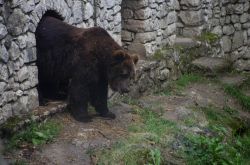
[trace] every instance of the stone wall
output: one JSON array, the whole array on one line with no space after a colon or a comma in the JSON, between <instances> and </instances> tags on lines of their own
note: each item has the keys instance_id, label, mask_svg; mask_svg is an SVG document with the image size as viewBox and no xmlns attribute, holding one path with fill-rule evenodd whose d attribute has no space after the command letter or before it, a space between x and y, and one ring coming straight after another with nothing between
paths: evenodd
<instances>
[{"instance_id":1,"label":"stone wall","mask_svg":"<svg viewBox=\"0 0 250 165\"><path fill-rule=\"evenodd\" d=\"M122 3L122 0L10 0L6 1L0 0L0 123L2 123L8 118L13 115L20 115L25 114L38 106L38 93L37 89L38 79L38 69L36 65L36 48L35 31L38 24L44 14L49 11L54 15L60 17L63 21L78 27L86 28L87 27L100 26L107 30L116 41L122 45L122 40L125 48L138 41L147 55L152 55L155 50L161 46L174 41L174 37L176 16L175 14L173 1L165 0L124 0ZM132 18L124 11L132 12ZM128 40L128 35L132 36ZM124 30L121 36L122 29ZM127 30L127 37L125 30Z\"/></svg>"},{"instance_id":2,"label":"stone wall","mask_svg":"<svg viewBox=\"0 0 250 165\"><path fill-rule=\"evenodd\" d=\"M186 37L192 37L200 35L204 31L208 31L214 33L218 35L220 39L219 48L218 46L214 47L213 56L225 58L232 61L236 69L240 71L250 71L250 15L249 0L236 0L232 1L228 0L179 0L180 8L177 12L178 12L178 18L177 27L178 35Z\"/></svg>"},{"instance_id":3,"label":"stone wall","mask_svg":"<svg viewBox=\"0 0 250 165\"><path fill-rule=\"evenodd\" d=\"M0 0L0 5L0 123L4 122L9 117L13 115L20 115L24 114L38 106L38 94L37 90L38 78L38 70L36 64L36 48L35 31L38 24L43 15L48 11L54 11L66 22L75 26L84 28L87 27L100 26L106 29L118 43L121 43L121 22L120 5L121 1L101 0L103 1L85 0L16 0L4 1Z\"/></svg>"},{"instance_id":4,"label":"stone wall","mask_svg":"<svg viewBox=\"0 0 250 165\"><path fill-rule=\"evenodd\" d=\"M85 27L94 26L93 13L93 1L89 1L55 0L12 0L8 1L0 1L0 123L4 122L9 116L24 114L38 106L38 94L37 90L38 78L38 70L35 62L36 60L36 48L35 31L38 24L43 15L47 11L52 10L58 13L64 21L79 27Z\"/></svg>"},{"instance_id":5,"label":"stone wall","mask_svg":"<svg viewBox=\"0 0 250 165\"><path fill-rule=\"evenodd\" d=\"M218 51L217 56L229 58L233 63L235 68L240 71L250 71L250 6L249 8L250 3L249 0L245 0L233 1L224 0L222 1L212 1L212 15L208 22L210 30L221 38L220 43L221 41L221 51Z\"/></svg>"},{"instance_id":6,"label":"stone wall","mask_svg":"<svg viewBox=\"0 0 250 165\"><path fill-rule=\"evenodd\" d=\"M158 49L168 44L173 44L175 38L176 24L176 14L175 10L176 6L175 0L137 0L139 1L131 0L127 0L122 2L122 39L124 47L132 51L137 51L141 54L145 56L150 56Z\"/></svg>"}]
</instances>

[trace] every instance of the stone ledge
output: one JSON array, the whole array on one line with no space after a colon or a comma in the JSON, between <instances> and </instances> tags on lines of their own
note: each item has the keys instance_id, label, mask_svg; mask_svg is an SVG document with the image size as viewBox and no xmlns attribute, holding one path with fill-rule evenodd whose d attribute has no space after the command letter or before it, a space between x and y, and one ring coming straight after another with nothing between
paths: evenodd
<instances>
[{"instance_id":1,"label":"stone ledge","mask_svg":"<svg viewBox=\"0 0 250 165\"><path fill-rule=\"evenodd\" d=\"M215 75L217 73L222 72L226 70L230 67L230 63L226 60L222 58L214 57L201 57L197 59L196 59L191 63L192 67L191 70L194 71L202 72L207 74L208 75Z\"/></svg>"},{"instance_id":2,"label":"stone ledge","mask_svg":"<svg viewBox=\"0 0 250 165\"><path fill-rule=\"evenodd\" d=\"M35 109L30 113L32 114L27 114L26 116L20 117L14 116L8 119L5 123L0 126L0 135L3 136L7 136L11 135L19 130L23 129L26 126L32 122L38 122L42 121L51 116L57 113L62 112L66 110L67 105L65 102L61 101L52 101L54 102L49 102L48 105L44 106L40 106Z\"/></svg>"}]
</instances>

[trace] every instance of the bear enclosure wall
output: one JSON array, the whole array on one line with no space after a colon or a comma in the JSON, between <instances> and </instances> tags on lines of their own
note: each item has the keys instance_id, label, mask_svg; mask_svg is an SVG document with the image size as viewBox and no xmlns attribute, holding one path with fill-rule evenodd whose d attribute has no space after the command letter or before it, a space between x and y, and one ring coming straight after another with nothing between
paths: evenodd
<instances>
[{"instance_id":1,"label":"bear enclosure wall","mask_svg":"<svg viewBox=\"0 0 250 165\"><path fill-rule=\"evenodd\" d=\"M219 57L224 58L232 62L233 68L239 71L250 71L250 0L179 0L179 8L175 9L178 14L177 29L177 35L184 37L193 37L201 35L204 31L209 32L216 34L219 38L218 44L212 46L212 52L211 56Z\"/></svg>"},{"instance_id":2,"label":"bear enclosure wall","mask_svg":"<svg viewBox=\"0 0 250 165\"><path fill-rule=\"evenodd\" d=\"M102 27L108 31L115 40L117 42L122 45L122 40L124 41L124 45L128 45L126 40L140 41L146 48L145 55L151 54L154 50L162 45L167 43L167 36L162 37L168 27L164 24L168 11L167 0L159 0L150 2L147 0L124 0L124 2L121 0L10 0L8 1L0 0L0 123L2 123L12 116L26 114L35 108L39 105L37 88L38 82L38 69L36 65L36 43L35 34L36 28L43 15L48 11L54 11L62 17L63 21L72 25L83 28L97 26ZM134 10L136 16L127 22L121 20L127 18L126 13L121 13L122 4L130 4L143 5L138 12ZM134 30L140 32L136 37L134 33L131 39L121 34L122 29ZM129 24L133 19L137 19L131 24ZM151 11L149 16L147 11ZM139 26L136 25L141 20ZM148 28L148 23L150 23L150 28ZM143 34L145 30L145 38ZM134 45L131 42L129 45ZM162 29L160 28L160 21ZM158 37L154 39L155 35Z\"/></svg>"}]
</instances>

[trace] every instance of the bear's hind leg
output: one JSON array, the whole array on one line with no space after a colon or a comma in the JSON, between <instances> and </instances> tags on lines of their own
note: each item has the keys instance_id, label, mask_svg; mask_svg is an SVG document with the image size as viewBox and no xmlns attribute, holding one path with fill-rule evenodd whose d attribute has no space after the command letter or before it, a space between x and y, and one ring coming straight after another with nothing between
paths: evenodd
<instances>
[{"instance_id":1,"label":"bear's hind leg","mask_svg":"<svg viewBox=\"0 0 250 165\"><path fill-rule=\"evenodd\" d=\"M92 121L90 116L88 114L88 108L89 94L87 89L85 90L84 86L81 86L80 84L72 82L70 86L69 95L69 105L68 105L70 113L75 120L82 122L88 122Z\"/></svg>"}]
</instances>

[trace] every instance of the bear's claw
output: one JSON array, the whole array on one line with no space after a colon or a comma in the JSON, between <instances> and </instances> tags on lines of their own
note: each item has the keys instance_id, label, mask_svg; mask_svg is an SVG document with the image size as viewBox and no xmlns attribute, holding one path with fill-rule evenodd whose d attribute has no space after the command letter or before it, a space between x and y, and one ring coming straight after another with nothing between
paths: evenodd
<instances>
[{"instance_id":1,"label":"bear's claw","mask_svg":"<svg viewBox=\"0 0 250 165\"><path fill-rule=\"evenodd\" d=\"M116 117L116 115L115 114L111 112L108 112L104 114L100 114L101 117L109 119L115 119Z\"/></svg>"}]
</instances>

